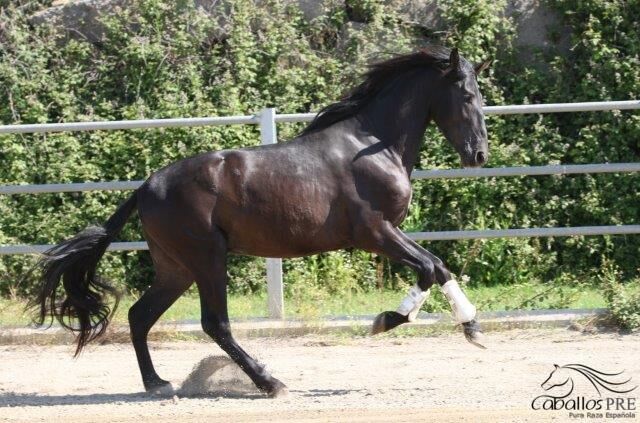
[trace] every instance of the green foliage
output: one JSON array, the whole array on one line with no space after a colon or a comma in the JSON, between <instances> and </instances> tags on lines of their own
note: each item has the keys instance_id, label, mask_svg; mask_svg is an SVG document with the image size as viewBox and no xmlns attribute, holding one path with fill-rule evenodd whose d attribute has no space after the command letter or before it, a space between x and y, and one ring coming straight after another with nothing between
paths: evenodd
<instances>
[{"instance_id":1,"label":"green foliage","mask_svg":"<svg viewBox=\"0 0 640 423\"><path fill-rule=\"evenodd\" d=\"M631 329L640 328L640 279L636 279L624 285L619 282L620 272L613 263L606 260L603 264L601 277L604 296L611 314L617 325L625 329Z\"/></svg>"},{"instance_id":2,"label":"green foliage","mask_svg":"<svg viewBox=\"0 0 640 423\"><path fill-rule=\"evenodd\" d=\"M372 265L371 254L360 251L337 251L309 257L305 259L294 259L285 261L284 271L285 295L292 300L287 304L297 313L313 317L313 311L318 310L313 303L319 303L327 300L330 295L350 298L354 294L376 287L377 277L375 269Z\"/></svg>"},{"instance_id":3,"label":"green foliage","mask_svg":"<svg viewBox=\"0 0 640 423\"><path fill-rule=\"evenodd\" d=\"M252 0L232 1L225 27L188 1L138 0L104 19L104 40L93 45L80 37L29 24L28 16L49 1L0 2L0 120L3 124L250 114L270 105L285 113L313 111L337 99L372 59L412 50L424 43L425 29L403 20L398 4L377 0L323 1L324 13L309 22L289 1L269 0L256 7ZM571 51L555 47L523 56L522 49L514 45L515 26L502 12L506 1L445 0L437 2L448 31L428 34L432 41L459 48L470 61L494 58L492 69L478 78L487 104L508 104L632 99L640 97L640 2L547 0L562 17L559 27L548 31L552 40L571 27ZM402 229L413 231L620 224L640 222L640 174L608 174L568 176L415 181L412 206ZM145 179L153 171L175 160L205 151L258 144L257 127L242 126L20 135L0 135L0 184L39 183ZM539 283L560 283L569 288L562 294L545 294L546 284L523 307L550 300L562 306L583 283L598 285L603 258L616 264L622 284L638 277L639 236L506 239L431 243L427 246L460 275L470 275L470 286ZM636 111L487 117L492 167L571 163L632 162L640 159L640 116ZM0 196L0 244L55 243L91 223L102 223L127 194L116 192ZM360 251L344 251L285 261L286 294L293 300L304 297L322 301L332 295L347 295L376 288L403 289L416 279L409 269ZM108 253L100 271L135 292L147 286L153 277L148 253ZM230 258L230 291L238 293L264 292L263 260L245 257ZM0 258L0 294L28 294L34 280L21 278L33 260L23 256L4 256ZM459 167L459 158L434 128L428 132L418 168ZM121 235L122 240L138 240L143 234L134 218ZM282 125L279 129L282 140L295 136L301 125ZM434 312L446 308L446 302L435 294L426 307Z\"/></svg>"}]
</instances>

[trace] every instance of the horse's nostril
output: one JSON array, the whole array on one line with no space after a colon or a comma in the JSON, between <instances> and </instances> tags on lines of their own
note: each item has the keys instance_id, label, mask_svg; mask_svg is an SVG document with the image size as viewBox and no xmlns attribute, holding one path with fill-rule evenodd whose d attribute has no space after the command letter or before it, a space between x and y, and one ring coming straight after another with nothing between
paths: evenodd
<instances>
[{"instance_id":1,"label":"horse's nostril","mask_svg":"<svg viewBox=\"0 0 640 423\"><path fill-rule=\"evenodd\" d=\"M485 153L481 151L477 151L476 154L476 163L479 164L484 164L486 161L487 157Z\"/></svg>"}]
</instances>

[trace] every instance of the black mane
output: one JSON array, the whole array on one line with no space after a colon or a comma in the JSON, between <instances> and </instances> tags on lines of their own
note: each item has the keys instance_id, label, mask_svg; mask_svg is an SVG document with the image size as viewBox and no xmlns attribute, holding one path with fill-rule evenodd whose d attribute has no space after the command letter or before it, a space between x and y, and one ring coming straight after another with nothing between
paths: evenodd
<instances>
[{"instance_id":1,"label":"black mane","mask_svg":"<svg viewBox=\"0 0 640 423\"><path fill-rule=\"evenodd\" d=\"M338 122L355 115L395 76L402 72L419 67L434 66L441 68L448 66L449 62L450 50L440 46L429 46L415 53L397 56L390 59L369 65L368 71L363 75L364 81L353 89L347 92L340 100L321 109L313 120L299 135L305 135L328 127Z\"/></svg>"}]
</instances>

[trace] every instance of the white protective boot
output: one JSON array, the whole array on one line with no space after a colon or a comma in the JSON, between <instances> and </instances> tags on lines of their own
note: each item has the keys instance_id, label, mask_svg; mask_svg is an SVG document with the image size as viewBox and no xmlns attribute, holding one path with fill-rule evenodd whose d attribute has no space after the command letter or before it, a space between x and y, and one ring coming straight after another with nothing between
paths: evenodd
<instances>
[{"instance_id":1,"label":"white protective boot","mask_svg":"<svg viewBox=\"0 0 640 423\"><path fill-rule=\"evenodd\" d=\"M397 310L397 313L407 317L408 321L411 322L415 321L421 307L429 296L430 290L422 291L417 284L410 288L408 294L402 301L400 305Z\"/></svg>"},{"instance_id":2,"label":"white protective boot","mask_svg":"<svg viewBox=\"0 0 640 423\"><path fill-rule=\"evenodd\" d=\"M452 279L443 284L441 288L444 294L451 305L453 318L459 323L464 323L469 322L475 318L476 314L476 308L468 299L461 289L457 281Z\"/></svg>"}]
</instances>

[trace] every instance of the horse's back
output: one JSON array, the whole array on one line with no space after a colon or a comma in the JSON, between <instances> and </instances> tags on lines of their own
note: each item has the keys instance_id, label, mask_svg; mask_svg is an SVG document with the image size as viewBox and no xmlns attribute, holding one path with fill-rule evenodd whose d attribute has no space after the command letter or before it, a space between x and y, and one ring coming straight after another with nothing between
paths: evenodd
<instances>
[{"instance_id":1,"label":"horse's back","mask_svg":"<svg viewBox=\"0 0 640 423\"><path fill-rule=\"evenodd\" d=\"M348 239L348 226L342 189L342 184L349 182L338 179L331 168L337 164L324 156L320 145L310 143L294 142L268 148L232 151L226 152L224 164L218 174L221 189L213 215L215 222L229 234L229 246L232 251L261 256L299 256L344 247Z\"/></svg>"},{"instance_id":2,"label":"horse's back","mask_svg":"<svg viewBox=\"0 0 640 423\"><path fill-rule=\"evenodd\" d=\"M301 256L316 252L342 248L348 244L348 224L344 201L341 197L341 184L348 181L339 181L331 167L336 165L335 160L328 164L326 154L317 146L300 143L287 143L280 145L248 149L226 150L203 154L174 163L153 174L139 192L139 211L147 232L152 236L154 232L166 232L167 222L172 226L171 232L207 233L217 229L225 232L230 251L261 256Z\"/></svg>"}]
</instances>

